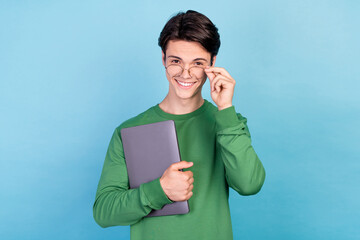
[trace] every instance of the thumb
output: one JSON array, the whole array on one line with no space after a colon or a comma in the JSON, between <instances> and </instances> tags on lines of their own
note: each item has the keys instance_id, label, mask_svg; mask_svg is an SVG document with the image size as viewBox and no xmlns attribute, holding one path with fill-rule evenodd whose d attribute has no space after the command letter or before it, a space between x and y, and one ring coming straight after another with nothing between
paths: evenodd
<instances>
[{"instance_id":1,"label":"thumb","mask_svg":"<svg viewBox=\"0 0 360 240\"><path fill-rule=\"evenodd\" d=\"M210 67L206 67L205 70L205 72L208 77L211 83L213 81L216 76L217 75L208 68Z\"/></svg>"},{"instance_id":2,"label":"thumb","mask_svg":"<svg viewBox=\"0 0 360 240\"><path fill-rule=\"evenodd\" d=\"M172 169L175 170L179 170L184 168L188 168L192 166L193 164L193 162L182 161L172 164Z\"/></svg>"},{"instance_id":3,"label":"thumb","mask_svg":"<svg viewBox=\"0 0 360 240\"><path fill-rule=\"evenodd\" d=\"M205 71L206 74L210 81L211 82L216 76L213 72L207 71Z\"/></svg>"}]
</instances>

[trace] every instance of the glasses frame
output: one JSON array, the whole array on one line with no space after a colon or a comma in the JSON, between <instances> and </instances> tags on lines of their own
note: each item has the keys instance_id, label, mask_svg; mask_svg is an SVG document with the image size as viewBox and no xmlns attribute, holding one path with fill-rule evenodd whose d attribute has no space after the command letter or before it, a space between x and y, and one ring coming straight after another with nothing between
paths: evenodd
<instances>
[{"instance_id":1,"label":"glasses frame","mask_svg":"<svg viewBox=\"0 0 360 240\"><path fill-rule=\"evenodd\" d=\"M207 65L203 67L201 66L194 66L190 67L187 69L182 66L183 65L177 64L169 64L169 65L165 67L167 73L170 75L168 71L168 68L171 66L176 66L181 68L182 70L181 72L175 75L171 76L172 77L177 77L181 75L182 73L183 75L184 70L187 70L189 75L192 77L195 77L196 79L200 79L196 76L192 76L191 72L190 74L190 69L195 68L200 68L204 71Z\"/></svg>"}]
</instances>

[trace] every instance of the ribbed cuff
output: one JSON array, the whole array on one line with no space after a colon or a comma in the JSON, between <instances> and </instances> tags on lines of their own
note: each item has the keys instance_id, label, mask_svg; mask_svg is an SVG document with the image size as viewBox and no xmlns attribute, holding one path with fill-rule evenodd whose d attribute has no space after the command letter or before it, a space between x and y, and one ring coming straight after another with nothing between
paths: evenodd
<instances>
[{"instance_id":1,"label":"ribbed cuff","mask_svg":"<svg viewBox=\"0 0 360 240\"><path fill-rule=\"evenodd\" d=\"M220 131L227 128L237 126L235 125L239 124L239 120L234 106L232 106L227 108L226 108L217 112L214 114L217 126L217 131Z\"/></svg>"},{"instance_id":2,"label":"ribbed cuff","mask_svg":"<svg viewBox=\"0 0 360 240\"><path fill-rule=\"evenodd\" d=\"M140 191L144 192L148 200L149 204L150 207L156 210L158 210L162 208L165 204L169 204L174 202L168 198L162 188L160 182L160 178L158 178L154 180L140 185Z\"/></svg>"}]
</instances>

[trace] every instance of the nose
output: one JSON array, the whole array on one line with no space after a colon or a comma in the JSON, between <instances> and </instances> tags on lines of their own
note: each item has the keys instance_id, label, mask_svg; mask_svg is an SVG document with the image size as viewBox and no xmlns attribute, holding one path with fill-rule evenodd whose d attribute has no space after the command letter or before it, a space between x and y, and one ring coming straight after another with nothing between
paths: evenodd
<instances>
[{"instance_id":1,"label":"nose","mask_svg":"<svg viewBox=\"0 0 360 240\"><path fill-rule=\"evenodd\" d=\"M183 68L183 70L180 76L185 79L188 78L192 78L192 77L189 72L189 68Z\"/></svg>"}]
</instances>

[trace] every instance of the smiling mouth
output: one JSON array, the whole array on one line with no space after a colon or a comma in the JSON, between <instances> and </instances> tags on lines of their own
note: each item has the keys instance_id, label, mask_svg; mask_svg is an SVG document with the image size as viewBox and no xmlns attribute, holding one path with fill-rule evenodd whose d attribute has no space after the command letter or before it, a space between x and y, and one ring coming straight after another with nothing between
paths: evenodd
<instances>
[{"instance_id":1,"label":"smiling mouth","mask_svg":"<svg viewBox=\"0 0 360 240\"><path fill-rule=\"evenodd\" d=\"M192 86L197 82L185 82L179 81L175 79L176 82L181 86L187 88L191 88L191 86Z\"/></svg>"}]
</instances>

